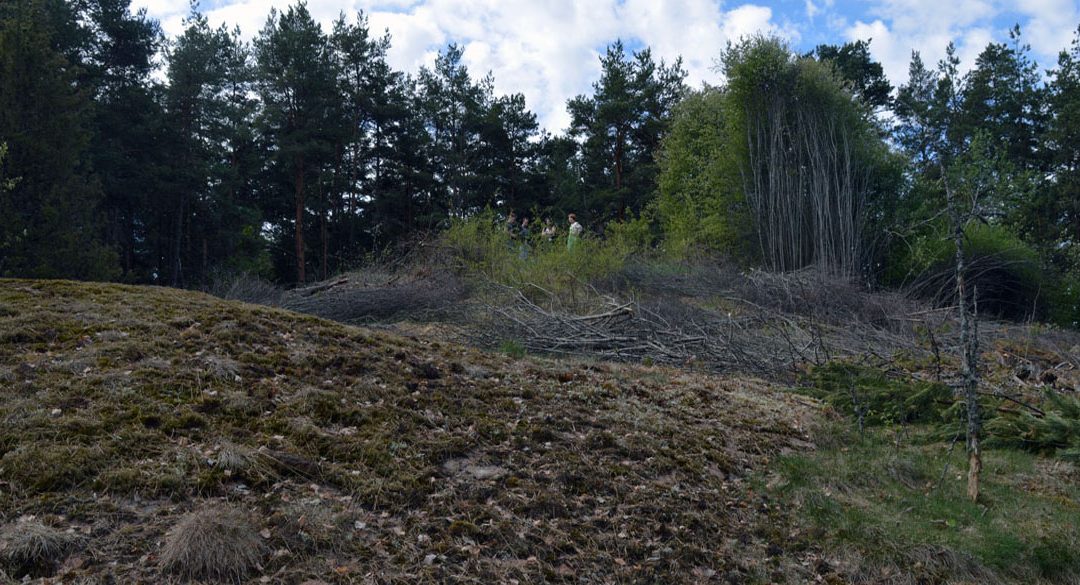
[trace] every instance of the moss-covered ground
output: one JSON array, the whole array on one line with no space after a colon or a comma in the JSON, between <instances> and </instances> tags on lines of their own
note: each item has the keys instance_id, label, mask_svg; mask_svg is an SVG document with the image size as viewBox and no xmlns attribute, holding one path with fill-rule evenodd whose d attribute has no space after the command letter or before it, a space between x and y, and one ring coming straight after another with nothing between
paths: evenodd
<instances>
[{"instance_id":1,"label":"moss-covered ground","mask_svg":"<svg viewBox=\"0 0 1080 585\"><path fill-rule=\"evenodd\" d=\"M250 583L446 583L800 582L820 577L805 560L815 545L792 537L790 518L767 491L752 488L750 477L777 456L807 450L820 411L813 400L780 391L761 380L711 377L666 369L530 359L472 350L436 339L399 337L283 311L170 289L66 282L0 280L0 537L32 522L74 536L53 565L34 567L32 577L82 583L180 582L161 567L162 544L185 513L223 503L248 514L265 543L260 564L244 578ZM0 541L0 581L22 579L31 570L8 562Z\"/></svg>"},{"instance_id":2,"label":"moss-covered ground","mask_svg":"<svg viewBox=\"0 0 1080 585\"><path fill-rule=\"evenodd\" d=\"M735 375L716 376L665 368L527 357L515 346L484 352L451 343L439 326L398 327L396 335L173 289L65 282L0 280L0 585L28 580L44 583L182 583L190 575L238 575L237 582L302 584L391 583L1080 583L1080 472L1050 446L987 441L982 498L970 503L964 496L965 457L947 379L956 364L926 352L895 355L887 367L837 360L808 369L794 385ZM1079 388L1076 334L1030 326L999 326L984 351L986 388L1013 392L1020 402L989 395L985 406L993 422L1015 420L1046 390L1073 397ZM232 528L200 540L199 527L214 527L217 510ZM215 542L229 554L177 549L189 542ZM234 547L219 544L235 533Z\"/></svg>"}]
</instances>

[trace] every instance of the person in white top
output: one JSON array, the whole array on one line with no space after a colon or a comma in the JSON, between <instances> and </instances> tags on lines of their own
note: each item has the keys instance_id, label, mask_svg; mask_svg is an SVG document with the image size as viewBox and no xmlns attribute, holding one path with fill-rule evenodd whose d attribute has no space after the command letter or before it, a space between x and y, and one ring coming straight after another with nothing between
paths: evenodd
<instances>
[{"instance_id":1,"label":"person in white top","mask_svg":"<svg viewBox=\"0 0 1080 585\"><path fill-rule=\"evenodd\" d=\"M576 216L573 212L568 215L568 220L570 224L567 245L568 250L573 250L578 246L583 230L583 228L581 224L577 222Z\"/></svg>"}]
</instances>

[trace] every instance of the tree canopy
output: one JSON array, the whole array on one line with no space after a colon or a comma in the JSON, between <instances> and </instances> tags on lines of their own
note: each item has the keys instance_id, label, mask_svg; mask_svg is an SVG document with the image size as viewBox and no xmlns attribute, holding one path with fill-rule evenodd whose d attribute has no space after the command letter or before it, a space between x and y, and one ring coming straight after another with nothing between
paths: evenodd
<instances>
[{"instance_id":1,"label":"tree canopy","mask_svg":"<svg viewBox=\"0 0 1080 585\"><path fill-rule=\"evenodd\" d=\"M314 20L304 1L271 13L251 43L239 31L213 27L195 5L176 38L165 38L158 24L125 0L12 0L0 6L0 250L0 275L109 279L201 288L222 272L248 271L285 283L302 283L348 269L421 231L441 230L454 220L487 213L562 217L574 211L591 231L601 232L606 222L642 217L656 247L677 258L698 250L779 271L812 267L879 285L912 286L942 266L947 181L982 173L986 187L982 227L971 226L965 238L985 259L1010 258L983 273L999 284L1001 307L1071 323L1080 317L1080 133L1080 34L1048 71L1034 62L1019 28L983 49L970 72L960 73L954 49L937 65L913 53L908 80L895 89L871 54L871 40L820 46L800 55L779 39L761 36L739 40L719 55L716 84L689 89L681 61L657 61L648 47L631 51L619 40L603 50L592 90L566 102L570 125L559 135L543 131L522 94L498 91L490 73L469 71L462 46L451 44L413 75L389 66L390 35L373 32L364 13L342 15L327 29Z\"/></svg>"}]
</instances>

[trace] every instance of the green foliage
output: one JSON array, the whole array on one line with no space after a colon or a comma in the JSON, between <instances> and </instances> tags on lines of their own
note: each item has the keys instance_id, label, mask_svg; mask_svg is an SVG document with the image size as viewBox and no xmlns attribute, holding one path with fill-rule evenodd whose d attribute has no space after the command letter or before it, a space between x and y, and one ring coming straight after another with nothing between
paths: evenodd
<instances>
[{"instance_id":1,"label":"green foliage","mask_svg":"<svg viewBox=\"0 0 1080 585\"><path fill-rule=\"evenodd\" d=\"M732 153L724 121L725 95L721 89L707 88L691 92L675 109L671 129L664 141L658 160L660 171L658 180L659 192L656 208L664 239L662 249L673 258L684 258L694 249L699 248L726 253L737 258L744 258L750 254L750 216L740 189L737 163Z\"/></svg>"},{"instance_id":2,"label":"green foliage","mask_svg":"<svg viewBox=\"0 0 1080 585\"><path fill-rule=\"evenodd\" d=\"M104 223L98 207L102 199L101 186L91 169L92 96L81 83L83 71L58 49L68 40L61 37L62 24L74 24L74 15L55 13L60 8L40 1L20 0L0 7L0 134L8 148L3 164L4 189L0 189L0 276L61 277L84 279L108 279L116 274L116 255L106 247L102 236ZM57 23L53 16L70 18L66 23ZM12 185L9 179L20 178Z\"/></svg>"},{"instance_id":3,"label":"green foliage","mask_svg":"<svg viewBox=\"0 0 1080 585\"><path fill-rule=\"evenodd\" d=\"M819 60L831 64L842 79L850 85L851 91L867 105L874 108L882 108L888 106L891 102L892 87L885 75L882 65L872 60L869 49L870 41L857 40L840 46L830 45L818 45L812 54Z\"/></svg>"},{"instance_id":4,"label":"green foliage","mask_svg":"<svg viewBox=\"0 0 1080 585\"><path fill-rule=\"evenodd\" d=\"M506 340L500 347L500 351L501 351L508 356L516 359L520 359L526 356L526 348L522 343L516 340Z\"/></svg>"},{"instance_id":5,"label":"green foliage","mask_svg":"<svg viewBox=\"0 0 1080 585\"><path fill-rule=\"evenodd\" d=\"M842 412L860 418L867 424L876 425L940 422L954 401L953 392L942 383L911 379L892 379L879 369L846 363L831 362L813 368L804 380L805 392L837 408Z\"/></svg>"},{"instance_id":6,"label":"green foliage","mask_svg":"<svg viewBox=\"0 0 1080 585\"><path fill-rule=\"evenodd\" d=\"M5 192L13 189L19 178L17 177L10 177L5 169L5 160L7 157L8 147L6 142L0 142L0 192Z\"/></svg>"},{"instance_id":7,"label":"green foliage","mask_svg":"<svg viewBox=\"0 0 1080 585\"><path fill-rule=\"evenodd\" d=\"M1043 408L1045 414L1041 416L1026 410L995 418L987 423L988 445L1022 449L1039 453L1054 454L1069 460L1080 462L1080 399L1062 394L1052 390L1046 390Z\"/></svg>"},{"instance_id":8,"label":"green foliage","mask_svg":"<svg viewBox=\"0 0 1080 585\"><path fill-rule=\"evenodd\" d=\"M579 95L568 102L567 107L571 120L569 136L581 142L581 168L587 197L586 206L593 216L608 218L618 215L621 220L626 209L640 214L655 190L657 171L655 157L669 123L673 107L683 97L685 73L680 59L670 65L654 62L650 48L645 48L628 56L620 40L609 46L600 60L601 78L594 83L592 96Z\"/></svg>"},{"instance_id":9,"label":"green foliage","mask_svg":"<svg viewBox=\"0 0 1080 585\"><path fill-rule=\"evenodd\" d=\"M830 549L857 551L865 569L883 571L881 580L893 570L922 582L998 582L1002 577L1017 582L1067 582L1076 578L1080 560L1080 527L1074 522L1077 487L1064 476L1043 475L1040 489L1025 488L1020 483L1040 473L1036 456L1016 451L984 451L984 463L986 470L980 504L966 498L965 452L931 440L935 434L920 427L906 429L904 437L891 430L874 428L859 436L846 425L825 429L818 450L782 458L774 469L777 473L763 489L771 490L796 516L816 543Z\"/></svg>"},{"instance_id":10,"label":"green foliage","mask_svg":"<svg viewBox=\"0 0 1080 585\"><path fill-rule=\"evenodd\" d=\"M649 220L644 216L622 222L612 221L606 227L606 237L601 239L589 236L588 229L573 249L567 248L565 228L554 241L548 241L536 233L525 241L511 236L502 220L491 209L470 218L454 220L442 237L453 258L468 272L482 275L496 282L514 286L533 285L557 294L571 292L583 284L598 281L616 274L630 257L648 250L652 242L652 237Z\"/></svg>"},{"instance_id":11,"label":"green foliage","mask_svg":"<svg viewBox=\"0 0 1080 585\"><path fill-rule=\"evenodd\" d=\"M1024 317L1033 314L1045 315L1044 308L1038 304L1045 302L1044 279L1038 256L1034 249L1002 226L971 221L965 228L964 251L970 285L978 289L978 307L980 312L1009 317ZM952 280L955 270L955 248L944 223L938 223L926 232L896 246L884 277L886 282L895 286L911 286L918 295L938 302L951 303L955 297L955 286Z\"/></svg>"},{"instance_id":12,"label":"green foliage","mask_svg":"<svg viewBox=\"0 0 1080 585\"><path fill-rule=\"evenodd\" d=\"M1080 327L1080 275L1076 268L1063 270L1059 268L1048 280L1048 303L1047 320L1058 325L1073 327ZM1071 266L1080 267L1080 264L1072 263Z\"/></svg>"}]
</instances>

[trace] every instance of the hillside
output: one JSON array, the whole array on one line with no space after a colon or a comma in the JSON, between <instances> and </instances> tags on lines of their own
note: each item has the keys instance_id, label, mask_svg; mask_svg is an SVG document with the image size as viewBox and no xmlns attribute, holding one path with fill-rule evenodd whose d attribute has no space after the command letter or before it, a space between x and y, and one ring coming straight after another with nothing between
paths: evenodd
<instances>
[{"instance_id":1,"label":"hillside","mask_svg":"<svg viewBox=\"0 0 1080 585\"><path fill-rule=\"evenodd\" d=\"M811 448L811 433L823 419L815 402L749 377L718 378L663 368L505 357L430 339L395 336L271 308L170 289L51 281L3 280L0 291L0 582L52 576L79 583L183 582L189 577L257 583L594 582L808 581L832 569L816 562L813 542L788 530L788 514L748 480L774 456Z\"/></svg>"}]
</instances>

